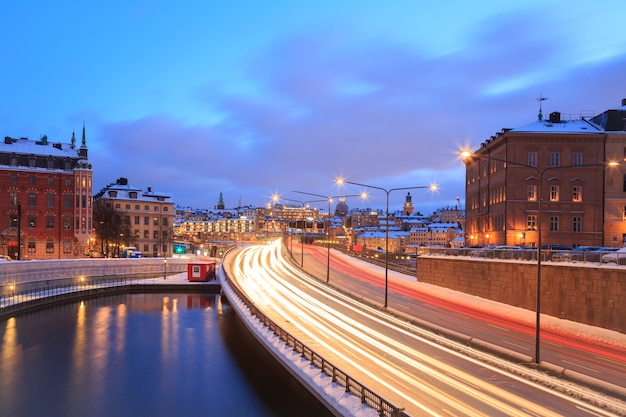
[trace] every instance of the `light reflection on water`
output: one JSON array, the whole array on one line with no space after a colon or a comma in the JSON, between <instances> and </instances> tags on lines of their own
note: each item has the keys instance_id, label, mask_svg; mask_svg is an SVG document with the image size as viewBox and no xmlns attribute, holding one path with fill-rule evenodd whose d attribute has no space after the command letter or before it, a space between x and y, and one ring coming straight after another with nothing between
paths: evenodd
<instances>
[{"instance_id":1,"label":"light reflection on water","mask_svg":"<svg viewBox=\"0 0 626 417\"><path fill-rule=\"evenodd\" d=\"M57 306L22 315L0 322L0 416L266 416L321 416L330 414L303 388L257 343L226 303L222 304L220 296L191 294L134 294L105 297Z\"/></svg>"}]
</instances>

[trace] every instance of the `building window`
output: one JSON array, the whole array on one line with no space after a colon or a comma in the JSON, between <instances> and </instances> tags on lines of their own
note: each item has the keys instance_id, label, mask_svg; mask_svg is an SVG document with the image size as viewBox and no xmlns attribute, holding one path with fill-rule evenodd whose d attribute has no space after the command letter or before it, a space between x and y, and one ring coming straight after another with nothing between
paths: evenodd
<instances>
[{"instance_id":1,"label":"building window","mask_svg":"<svg viewBox=\"0 0 626 417\"><path fill-rule=\"evenodd\" d=\"M582 186L578 185L576 185L572 187L572 201L575 202L581 202L582 200Z\"/></svg>"},{"instance_id":2,"label":"building window","mask_svg":"<svg viewBox=\"0 0 626 417\"><path fill-rule=\"evenodd\" d=\"M9 204L10 206L14 206L17 205L17 191L13 190L9 191Z\"/></svg>"},{"instance_id":3,"label":"building window","mask_svg":"<svg viewBox=\"0 0 626 417\"><path fill-rule=\"evenodd\" d=\"M34 241L31 241L27 242L27 249L28 253L32 254L36 252L36 242Z\"/></svg>"},{"instance_id":4,"label":"building window","mask_svg":"<svg viewBox=\"0 0 626 417\"><path fill-rule=\"evenodd\" d=\"M559 217L557 216L550 216L550 220L549 231L554 232L560 231L559 230Z\"/></svg>"},{"instance_id":5,"label":"building window","mask_svg":"<svg viewBox=\"0 0 626 417\"><path fill-rule=\"evenodd\" d=\"M163 211L166 212L168 211L168 207L166 205L164 208L163 206Z\"/></svg>"},{"instance_id":6,"label":"building window","mask_svg":"<svg viewBox=\"0 0 626 417\"><path fill-rule=\"evenodd\" d=\"M116 209L120 209L121 208L121 204L120 203L116 203L115 206Z\"/></svg>"},{"instance_id":7,"label":"building window","mask_svg":"<svg viewBox=\"0 0 626 417\"><path fill-rule=\"evenodd\" d=\"M64 196L64 208L68 209L72 208L72 196L71 194L67 194L65 195Z\"/></svg>"},{"instance_id":8,"label":"building window","mask_svg":"<svg viewBox=\"0 0 626 417\"><path fill-rule=\"evenodd\" d=\"M551 152L550 155L550 167L559 167L560 165L560 153L558 152Z\"/></svg>"},{"instance_id":9,"label":"building window","mask_svg":"<svg viewBox=\"0 0 626 417\"><path fill-rule=\"evenodd\" d=\"M126 210L130 210L131 206L130 204L126 204L125 207Z\"/></svg>"},{"instance_id":10,"label":"building window","mask_svg":"<svg viewBox=\"0 0 626 417\"><path fill-rule=\"evenodd\" d=\"M582 230L582 217L576 216L574 218L573 216L572 231L575 232L581 232Z\"/></svg>"},{"instance_id":11,"label":"building window","mask_svg":"<svg viewBox=\"0 0 626 417\"><path fill-rule=\"evenodd\" d=\"M52 241L47 241L46 244L46 253L54 253L54 242Z\"/></svg>"},{"instance_id":12,"label":"building window","mask_svg":"<svg viewBox=\"0 0 626 417\"><path fill-rule=\"evenodd\" d=\"M528 165L533 167L537 166L537 152L528 152Z\"/></svg>"},{"instance_id":13,"label":"building window","mask_svg":"<svg viewBox=\"0 0 626 417\"><path fill-rule=\"evenodd\" d=\"M30 158L28 162L29 167L31 168L35 168L36 166L36 159L34 158Z\"/></svg>"},{"instance_id":14,"label":"building window","mask_svg":"<svg viewBox=\"0 0 626 417\"><path fill-rule=\"evenodd\" d=\"M17 227L17 215L16 213L13 213L9 214L9 227Z\"/></svg>"},{"instance_id":15,"label":"building window","mask_svg":"<svg viewBox=\"0 0 626 417\"><path fill-rule=\"evenodd\" d=\"M140 210L140 205L138 204L137 203L134 207L135 210Z\"/></svg>"},{"instance_id":16,"label":"building window","mask_svg":"<svg viewBox=\"0 0 626 417\"><path fill-rule=\"evenodd\" d=\"M64 181L64 185L67 187L71 187L72 185L72 179L70 178L66 178Z\"/></svg>"},{"instance_id":17,"label":"building window","mask_svg":"<svg viewBox=\"0 0 626 417\"><path fill-rule=\"evenodd\" d=\"M149 225L149 218L148 216L144 216L144 225Z\"/></svg>"},{"instance_id":18,"label":"building window","mask_svg":"<svg viewBox=\"0 0 626 417\"><path fill-rule=\"evenodd\" d=\"M72 220L71 216L64 216L63 223L63 228L66 230L68 230L72 228Z\"/></svg>"},{"instance_id":19,"label":"building window","mask_svg":"<svg viewBox=\"0 0 626 417\"><path fill-rule=\"evenodd\" d=\"M54 229L54 215L50 214L47 214L46 217L46 228L49 229Z\"/></svg>"},{"instance_id":20,"label":"building window","mask_svg":"<svg viewBox=\"0 0 626 417\"><path fill-rule=\"evenodd\" d=\"M537 201L537 185L531 184L530 186L529 184L527 188L528 192L528 201Z\"/></svg>"},{"instance_id":21,"label":"building window","mask_svg":"<svg viewBox=\"0 0 626 417\"><path fill-rule=\"evenodd\" d=\"M46 196L46 207L49 208L54 208L55 206L55 195L51 193L47 193Z\"/></svg>"},{"instance_id":22,"label":"building window","mask_svg":"<svg viewBox=\"0 0 626 417\"><path fill-rule=\"evenodd\" d=\"M139 225L140 223L140 216L134 216L134 223L135 225Z\"/></svg>"},{"instance_id":23,"label":"building window","mask_svg":"<svg viewBox=\"0 0 626 417\"><path fill-rule=\"evenodd\" d=\"M623 179L623 192L626 192L626 174L624 174Z\"/></svg>"},{"instance_id":24,"label":"building window","mask_svg":"<svg viewBox=\"0 0 626 417\"><path fill-rule=\"evenodd\" d=\"M47 185L52 186L54 185L54 178L52 177L47 177Z\"/></svg>"},{"instance_id":25,"label":"building window","mask_svg":"<svg viewBox=\"0 0 626 417\"><path fill-rule=\"evenodd\" d=\"M29 184L31 185L35 185L36 183L36 176L34 175L30 175L29 178Z\"/></svg>"},{"instance_id":26,"label":"building window","mask_svg":"<svg viewBox=\"0 0 626 417\"><path fill-rule=\"evenodd\" d=\"M626 222L626 206L624 206L623 209L623 220L625 220Z\"/></svg>"},{"instance_id":27,"label":"building window","mask_svg":"<svg viewBox=\"0 0 626 417\"><path fill-rule=\"evenodd\" d=\"M139 238L140 235L139 230L140 229L134 229L134 235L133 233L134 238Z\"/></svg>"},{"instance_id":28,"label":"building window","mask_svg":"<svg viewBox=\"0 0 626 417\"><path fill-rule=\"evenodd\" d=\"M537 221L536 223L537 218L536 215L528 215L527 218L527 230L537 230Z\"/></svg>"},{"instance_id":29,"label":"building window","mask_svg":"<svg viewBox=\"0 0 626 417\"><path fill-rule=\"evenodd\" d=\"M71 251L72 246L71 241L64 241L63 244L63 252L64 254L68 254L72 252Z\"/></svg>"},{"instance_id":30,"label":"building window","mask_svg":"<svg viewBox=\"0 0 626 417\"><path fill-rule=\"evenodd\" d=\"M572 165L577 166L579 166L583 164L583 154L579 152L574 152L573 155L573 160Z\"/></svg>"},{"instance_id":31,"label":"building window","mask_svg":"<svg viewBox=\"0 0 626 417\"><path fill-rule=\"evenodd\" d=\"M36 193L32 192L30 193L28 193L28 206L36 206Z\"/></svg>"},{"instance_id":32,"label":"building window","mask_svg":"<svg viewBox=\"0 0 626 417\"><path fill-rule=\"evenodd\" d=\"M29 229L30 228L36 228L36 216L32 214L29 214L27 220Z\"/></svg>"},{"instance_id":33,"label":"building window","mask_svg":"<svg viewBox=\"0 0 626 417\"><path fill-rule=\"evenodd\" d=\"M16 184L17 182L17 177L14 175L10 175L9 180L10 183L12 184Z\"/></svg>"},{"instance_id":34,"label":"building window","mask_svg":"<svg viewBox=\"0 0 626 417\"><path fill-rule=\"evenodd\" d=\"M153 233L153 238L155 239L159 239L159 232L158 230L154 230Z\"/></svg>"},{"instance_id":35,"label":"building window","mask_svg":"<svg viewBox=\"0 0 626 417\"><path fill-rule=\"evenodd\" d=\"M550 201L559 201L559 186L557 185L551 185L550 188Z\"/></svg>"},{"instance_id":36,"label":"building window","mask_svg":"<svg viewBox=\"0 0 626 417\"><path fill-rule=\"evenodd\" d=\"M153 253L156 253L154 254L158 253L158 246L159 245L155 244L153 246Z\"/></svg>"},{"instance_id":37,"label":"building window","mask_svg":"<svg viewBox=\"0 0 626 417\"><path fill-rule=\"evenodd\" d=\"M149 244L144 244L143 251L146 253L148 253L149 249Z\"/></svg>"},{"instance_id":38,"label":"building window","mask_svg":"<svg viewBox=\"0 0 626 417\"><path fill-rule=\"evenodd\" d=\"M165 217L162 221L162 225L164 226L168 226L168 219L166 218Z\"/></svg>"},{"instance_id":39,"label":"building window","mask_svg":"<svg viewBox=\"0 0 626 417\"><path fill-rule=\"evenodd\" d=\"M15 156L11 156L10 161L10 165L13 166L17 166L17 157Z\"/></svg>"},{"instance_id":40,"label":"building window","mask_svg":"<svg viewBox=\"0 0 626 417\"><path fill-rule=\"evenodd\" d=\"M110 191L108 192L109 196L109 197L114 198L118 197L117 196L117 191Z\"/></svg>"},{"instance_id":41,"label":"building window","mask_svg":"<svg viewBox=\"0 0 626 417\"><path fill-rule=\"evenodd\" d=\"M158 217L154 217L153 220L153 224L154 226L158 226L159 225L159 221Z\"/></svg>"},{"instance_id":42,"label":"building window","mask_svg":"<svg viewBox=\"0 0 626 417\"><path fill-rule=\"evenodd\" d=\"M149 230L144 230L144 238L149 238Z\"/></svg>"},{"instance_id":43,"label":"building window","mask_svg":"<svg viewBox=\"0 0 626 417\"><path fill-rule=\"evenodd\" d=\"M125 216L124 219L124 223L128 225L132 224L131 223L130 216Z\"/></svg>"},{"instance_id":44,"label":"building window","mask_svg":"<svg viewBox=\"0 0 626 417\"><path fill-rule=\"evenodd\" d=\"M129 198L136 199L137 197L137 193L136 191L132 191L130 192L129 193Z\"/></svg>"}]
</instances>

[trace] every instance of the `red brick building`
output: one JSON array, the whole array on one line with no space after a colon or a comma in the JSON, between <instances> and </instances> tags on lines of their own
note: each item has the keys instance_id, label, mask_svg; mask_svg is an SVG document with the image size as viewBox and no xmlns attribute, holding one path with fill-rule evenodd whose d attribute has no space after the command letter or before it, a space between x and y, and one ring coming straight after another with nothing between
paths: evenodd
<instances>
[{"instance_id":1,"label":"red brick building","mask_svg":"<svg viewBox=\"0 0 626 417\"><path fill-rule=\"evenodd\" d=\"M92 168L89 162L84 127L83 126L82 143L79 147L73 132L70 143L50 142L45 135L38 141L21 138L6 137L0 144L0 255L7 255L15 259L58 259L82 256L88 245L92 236Z\"/></svg>"},{"instance_id":2,"label":"red brick building","mask_svg":"<svg viewBox=\"0 0 626 417\"><path fill-rule=\"evenodd\" d=\"M621 246L626 239L626 128L626 99L620 108L607 111L591 119L562 120L559 113L553 112L547 120L540 119L528 125L514 129L505 129L481 144L472 156L466 159L466 245L505 245L536 246L538 241L538 228L542 230L541 245L580 245ZM611 166L610 162L620 162L619 166Z\"/></svg>"}]
</instances>

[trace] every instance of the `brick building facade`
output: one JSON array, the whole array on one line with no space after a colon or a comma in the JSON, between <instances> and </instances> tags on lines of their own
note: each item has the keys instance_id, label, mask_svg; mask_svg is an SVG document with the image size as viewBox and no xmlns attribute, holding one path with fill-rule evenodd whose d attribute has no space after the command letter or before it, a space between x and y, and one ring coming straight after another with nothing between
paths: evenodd
<instances>
[{"instance_id":1,"label":"brick building facade","mask_svg":"<svg viewBox=\"0 0 626 417\"><path fill-rule=\"evenodd\" d=\"M15 259L62 259L83 256L92 236L92 167L88 160L85 131L83 126L82 143L78 148L74 132L70 143L50 142L45 135L38 141L21 138L5 137L0 146L0 230L0 255L7 255Z\"/></svg>"}]
</instances>

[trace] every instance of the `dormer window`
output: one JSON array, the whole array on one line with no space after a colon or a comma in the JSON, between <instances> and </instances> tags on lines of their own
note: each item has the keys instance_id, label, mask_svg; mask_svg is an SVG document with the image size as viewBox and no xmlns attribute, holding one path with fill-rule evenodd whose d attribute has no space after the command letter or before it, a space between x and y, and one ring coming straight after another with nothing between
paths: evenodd
<instances>
[{"instance_id":1,"label":"dormer window","mask_svg":"<svg viewBox=\"0 0 626 417\"><path fill-rule=\"evenodd\" d=\"M109 196L109 197L114 198L118 197L117 196L117 191L110 191L108 192Z\"/></svg>"},{"instance_id":2,"label":"dormer window","mask_svg":"<svg viewBox=\"0 0 626 417\"><path fill-rule=\"evenodd\" d=\"M129 193L129 198L136 199L137 197L137 193L136 191L132 191L130 192Z\"/></svg>"}]
</instances>

